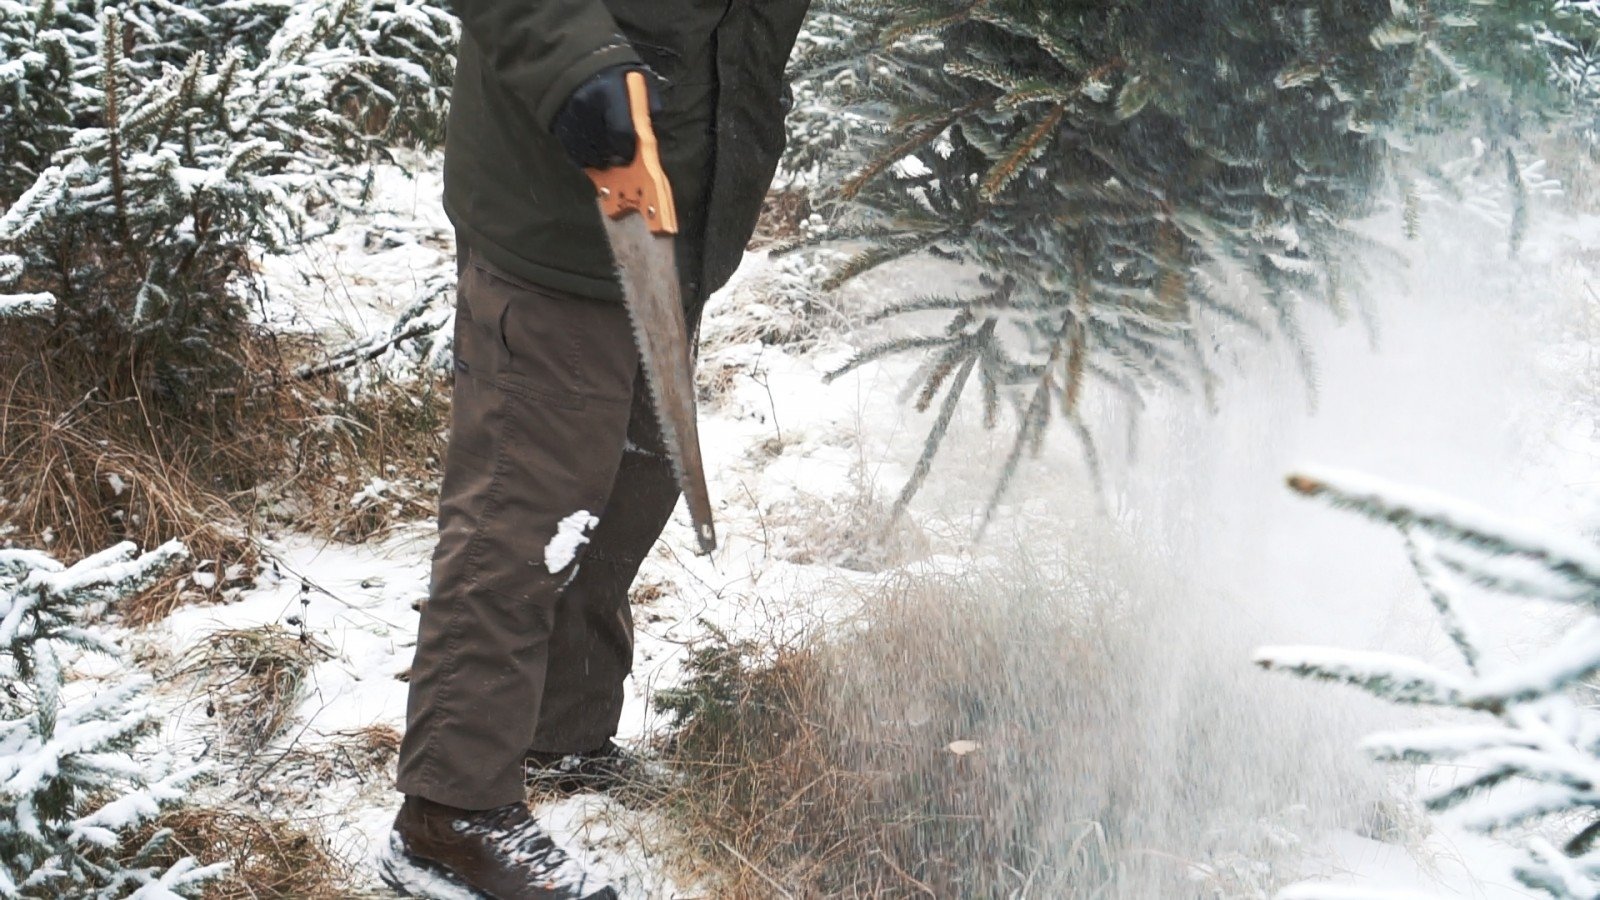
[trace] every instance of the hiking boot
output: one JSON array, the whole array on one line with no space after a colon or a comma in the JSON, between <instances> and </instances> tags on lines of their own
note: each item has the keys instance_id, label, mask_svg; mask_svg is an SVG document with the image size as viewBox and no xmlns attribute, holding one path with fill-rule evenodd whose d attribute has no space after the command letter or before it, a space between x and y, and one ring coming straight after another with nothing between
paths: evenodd
<instances>
[{"instance_id":1,"label":"hiking boot","mask_svg":"<svg viewBox=\"0 0 1600 900\"><path fill-rule=\"evenodd\" d=\"M600 748L580 753L543 753L528 751L525 767L526 786L537 793L565 796L585 793L648 796L661 788L662 775L661 767L609 740Z\"/></svg>"},{"instance_id":2,"label":"hiking boot","mask_svg":"<svg viewBox=\"0 0 1600 900\"><path fill-rule=\"evenodd\" d=\"M577 861L568 856L536 822L525 805L517 803L480 812L458 809L407 795L396 818L387 854L380 860L380 877L402 896L452 900L617 900L615 889L590 876Z\"/></svg>"}]
</instances>

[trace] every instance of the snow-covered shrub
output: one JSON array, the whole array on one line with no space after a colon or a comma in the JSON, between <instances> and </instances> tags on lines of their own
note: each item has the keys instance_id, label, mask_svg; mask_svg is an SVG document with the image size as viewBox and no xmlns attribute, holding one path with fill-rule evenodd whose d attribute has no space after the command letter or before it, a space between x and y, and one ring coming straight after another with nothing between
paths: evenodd
<instances>
[{"instance_id":1,"label":"snow-covered shrub","mask_svg":"<svg viewBox=\"0 0 1600 900\"><path fill-rule=\"evenodd\" d=\"M844 162L838 153L845 144L876 127L874 120L851 107L864 97L870 73L871 28L849 9L848 0L820 0L814 2L795 44L786 74L793 97L786 121L788 142L773 188L779 191L797 190L808 191L827 184L840 174Z\"/></svg>"},{"instance_id":2,"label":"snow-covered shrub","mask_svg":"<svg viewBox=\"0 0 1600 900\"><path fill-rule=\"evenodd\" d=\"M1446 497L1351 474L1328 472L1291 477L1292 489L1399 529L1425 593L1461 661L1455 672L1393 654L1300 647L1266 647L1257 651L1257 662L1265 668L1351 685L1388 701L1461 710L1474 717L1453 723L1371 735L1364 746L1378 760L1454 766L1468 775L1425 799L1425 805L1480 833L1526 828L1526 858L1514 871L1521 884L1560 900L1594 900L1600 887L1600 716L1592 705L1593 678L1600 665L1600 548L1588 541L1497 516ZM1523 661L1496 657L1493 637L1476 623L1461 602L1472 591L1508 601L1542 601L1568 608L1583 617L1557 641ZM1298 900L1355 895L1306 885L1291 892Z\"/></svg>"},{"instance_id":3,"label":"snow-covered shrub","mask_svg":"<svg viewBox=\"0 0 1600 900\"><path fill-rule=\"evenodd\" d=\"M700 334L702 345L711 348L755 341L769 345L793 345L813 341L825 334L836 334L848 326L847 317L838 307L835 297L818 287L842 255L839 251L822 248L812 248L804 251L776 256L768 266L757 267L738 290L738 302L728 302L721 297L716 298L702 325Z\"/></svg>"},{"instance_id":4,"label":"snow-covered shrub","mask_svg":"<svg viewBox=\"0 0 1600 900\"><path fill-rule=\"evenodd\" d=\"M198 769L174 767L168 759L134 758L134 742L152 726L154 713L145 694L150 682L143 676L122 675L89 688L66 680L71 654L85 651L117 657L118 649L85 628L84 620L105 604L147 588L187 553L176 541L141 555L132 544L120 545L67 567L42 552L0 549L0 783L0 898L179 898L220 871L183 858L165 867L147 864L162 848L168 835L158 832L130 855L119 845L132 828L156 816L163 805L179 800Z\"/></svg>"},{"instance_id":5,"label":"snow-covered shrub","mask_svg":"<svg viewBox=\"0 0 1600 900\"><path fill-rule=\"evenodd\" d=\"M17 376L7 396L7 429L0 436L0 495L13 503L0 511L26 540L54 528L77 553L130 537L148 543L156 533L185 535L200 556L235 560L248 552L198 533L216 530L230 502L252 503L249 493L303 462L294 456L320 386L304 387L284 355L297 349L252 326L249 306L260 254L284 251L329 228L368 188L365 162L386 151L382 127L441 112L457 27L446 13L419 0L129 0L0 0L0 308L33 314L0 320L0 356ZM111 462L132 493L112 495L97 488ZM45 489L63 478L68 490Z\"/></svg>"},{"instance_id":6,"label":"snow-covered shrub","mask_svg":"<svg viewBox=\"0 0 1600 900\"><path fill-rule=\"evenodd\" d=\"M1565 90L1570 92L1575 101L1574 125L1578 134L1592 144L1600 143L1600 41L1591 36L1576 37L1545 32L1541 37L1549 49L1554 80ZM1559 0L1560 4L1594 22L1600 22L1600 4L1592 0Z\"/></svg>"},{"instance_id":7,"label":"snow-covered shrub","mask_svg":"<svg viewBox=\"0 0 1600 900\"><path fill-rule=\"evenodd\" d=\"M313 215L336 206L356 178L344 164L365 159L382 147L355 122L335 111L343 94L396 95L376 82L379 72L399 72L397 83L429 89L434 83L423 62L388 59L367 48L397 16L375 10L375 0L310 0L295 5L256 54L248 43L215 52L186 51L180 60L140 9L80 4L19 5L9 2L0 6L0 34L14 61L0 69L0 147L8 152L8 165L0 179L0 199L9 207L0 219L0 247L22 260L21 282L60 298L59 321L96 320L93 336L115 318L123 331L174 334L174 348L207 341L208 320L233 313L241 304L225 290L246 271L254 249L282 250L321 226Z\"/></svg>"}]
</instances>

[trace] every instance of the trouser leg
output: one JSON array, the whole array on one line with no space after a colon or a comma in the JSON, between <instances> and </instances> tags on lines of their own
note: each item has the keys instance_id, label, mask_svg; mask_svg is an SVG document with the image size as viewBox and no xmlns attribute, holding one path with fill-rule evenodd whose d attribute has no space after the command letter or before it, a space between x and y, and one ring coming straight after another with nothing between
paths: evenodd
<instances>
[{"instance_id":1,"label":"trouser leg","mask_svg":"<svg viewBox=\"0 0 1600 900\"><path fill-rule=\"evenodd\" d=\"M659 433L648 391L643 382L636 384L627 444L608 502L577 574L557 601L550 641L550 658L532 751L544 753L574 753L597 749L616 733L624 698L624 683L632 665L633 627L628 593L641 565L670 518L680 492Z\"/></svg>"},{"instance_id":2,"label":"trouser leg","mask_svg":"<svg viewBox=\"0 0 1600 900\"><path fill-rule=\"evenodd\" d=\"M399 767L399 790L452 806L480 810L517 801L523 796L522 764L539 720L559 597L573 570L570 564L551 572L545 552L561 521L577 511L600 512L605 506L622 460L639 360L622 307L561 295L512 279L473 259L464 265L458 292L456 339L457 370L430 594L420 624Z\"/></svg>"}]
</instances>

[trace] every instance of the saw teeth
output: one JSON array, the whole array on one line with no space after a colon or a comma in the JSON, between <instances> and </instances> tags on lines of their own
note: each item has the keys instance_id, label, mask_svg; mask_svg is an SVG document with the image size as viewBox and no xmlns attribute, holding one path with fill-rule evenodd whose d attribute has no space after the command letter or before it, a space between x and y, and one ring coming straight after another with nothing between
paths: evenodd
<instances>
[{"instance_id":1,"label":"saw teeth","mask_svg":"<svg viewBox=\"0 0 1600 900\"><path fill-rule=\"evenodd\" d=\"M629 215L614 219L601 215L613 251L629 317L645 374L660 432L675 475L686 498L701 553L710 553L717 544L697 431L693 366L675 258L675 242L671 236L653 234L642 215Z\"/></svg>"}]
</instances>

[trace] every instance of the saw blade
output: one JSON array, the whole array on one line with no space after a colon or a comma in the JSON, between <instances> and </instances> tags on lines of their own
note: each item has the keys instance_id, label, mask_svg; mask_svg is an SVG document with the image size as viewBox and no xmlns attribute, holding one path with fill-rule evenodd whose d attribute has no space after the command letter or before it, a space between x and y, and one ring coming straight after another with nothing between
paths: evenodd
<instances>
[{"instance_id":1,"label":"saw blade","mask_svg":"<svg viewBox=\"0 0 1600 900\"><path fill-rule=\"evenodd\" d=\"M653 234L643 216L634 214L615 219L601 215L613 251L627 308L665 446L686 499L701 553L711 553L717 545L698 434L693 364L678 277L674 236Z\"/></svg>"}]
</instances>

